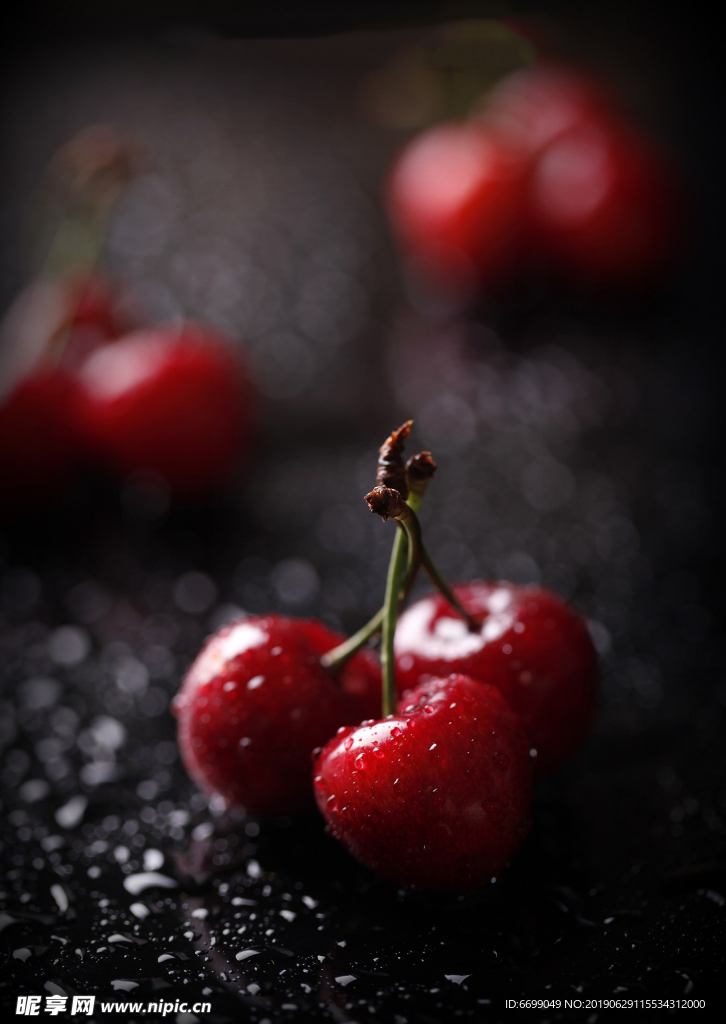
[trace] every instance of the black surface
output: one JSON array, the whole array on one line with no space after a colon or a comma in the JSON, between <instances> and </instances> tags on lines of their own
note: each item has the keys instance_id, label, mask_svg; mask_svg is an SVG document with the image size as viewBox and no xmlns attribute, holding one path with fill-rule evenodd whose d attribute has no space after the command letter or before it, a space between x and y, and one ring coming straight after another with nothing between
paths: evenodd
<instances>
[{"instance_id":1,"label":"black surface","mask_svg":"<svg viewBox=\"0 0 726 1024\"><path fill-rule=\"evenodd\" d=\"M282 176L275 194L297 243L269 324L257 337L249 310L225 307L208 288L185 294L198 316L226 312L257 357L266 394L264 443L236 493L212 509L167 511L96 480L45 514L5 528L0 551L4 901L0 989L12 1012L16 994L95 994L102 1001L212 1001L211 1021L317 1020L426 1024L456 1020L601 1020L602 1008L506 1010L507 999L703 999L716 1012L724 973L725 834L722 573L722 383L715 369L721 329L714 225L722 215L706 113L698 125L673 113L673 138L696 141L679 149L695 189L697 247L672 289L644 304L616 310L530 293L507 310L464 318L413 309L403 297L376 200L377 179L399 139L352 117L357 70L323 58L244 50L191 56L176 43L161 49L58 52L53 63L29 53L7 94L14 151L4 211L10 225L47 150L99 110L152 134L191 77L197 122L214 128L208 161L238 168L252 128L259 145L285 139L286 153L308 154L313 196L343 195L372 215L324 218L322 198L307 221L295 222L294 178ZM230 819L196 793L179 762L168 703L206 634L237 609L318 615L351 631L379 604L392 530L369 515L362 501L383 433L409 414L442 467L422 518L432 548L447 575L537 579L567 596L590 618L604 664L602 704L594 735L578 759L539 787L531 834L507 873L486 891L462 899L408 896L357 867L324 832L318 819L270 823ZM327 321L308 339L309 385L288 396L277 362L266 363L264 338L285 328L290 302L312 275L308 253L339 252L347 239L358 257L345 266L374 311L363 328ZM150 278L172 289L203 278L205 262L193 251L183 275L171 261L205 196L203 172L196 179L159 127L160 174L179 198L165 245L157 253L116 245L117 266L139 284ZM256 267L274 276L283 242L263 224L253 239ZM123 882L144 868L144 858L174 884L131 895ZM242 133L229 116L250 83L264 81ZM712 82L685 77L687 96L711 95ZM4 292L18 286L8 244ZM660 1019L661 1010L629 1010L631 1020ZM138 96L157 97L155 110L137 114ZM313 109L302 137L294 111ZM332 139L345 153L326 166ZM215 237L241 244L227 224Z\"/></svg>"}]
</instances>

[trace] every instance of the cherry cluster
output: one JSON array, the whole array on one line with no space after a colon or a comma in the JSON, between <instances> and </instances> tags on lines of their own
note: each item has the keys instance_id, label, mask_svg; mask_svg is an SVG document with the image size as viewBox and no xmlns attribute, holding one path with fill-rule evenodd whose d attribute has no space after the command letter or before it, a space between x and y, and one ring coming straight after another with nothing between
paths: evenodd
<instances>
[{"instance_id":1,"label":"cherry cluster","mask_svg":"<svg viewBox=\"0 0 726 1024\"><path fill-rule=\"evenodd\" d=\"M123 285L107 281L91 268L104 233L105 214L131 171L127 145L108 129L88 129L64 148L60 155L64 170L72 175L72 194L44 273L21 293L3 323L3 360L0 370L0 509L7 514L22 511L65 488L85 465L96 465L120 477L139 476L160 482L174 495L201 497L225 481L248 448L252 427L253 390L238 348L209 325L191 322L142 326Z\"/></svg>"},{"instance_id":2,"label":"cherry cluster","mask_svg":"<svg viewBox=\"0 0 726 1024\"><path fill-rule=\"evenodd\" d=\"M502 80L470 120L440 124L416 136L401 153L389 176L388 203L391 219L404 250L423 275L465 295L483 287L490 290L530 272L580 286L619 290L648 286L658 281L674 257L680 236L678 191L669 162L650 138L619 111L602 86L588 76L555 66L541 66L517 72Z\"/></svg>"},{"instance_id":3,"label":"cherry cluster","mask_svg":"<svg viewBox=\"0 0 726 1024\"><path fill-rule=\"evenodd\" d=\"M190 774L203 789L250 813L263 816L290 815L318 806L332 834L363 864L388 879L412 889L466 892L495 878L516 851L528 830L532 775L552 771L577 751L594 717L599 677L597 658L584 620L560 598L538 587L477 581L450 587L438 571L424 543L417 513L436 465L426 451L403 463L403 450L411 422L393 432L380 451L376 486L365 498L373 512L397 522L383 608L348 640L318 622L270 615L244 617L212 635L190 669L174 702L181 755ZM437 591L399 612L421 568L435 585ZM380 631L380 663L367 644Z\"/></svg>"}]
</instances>

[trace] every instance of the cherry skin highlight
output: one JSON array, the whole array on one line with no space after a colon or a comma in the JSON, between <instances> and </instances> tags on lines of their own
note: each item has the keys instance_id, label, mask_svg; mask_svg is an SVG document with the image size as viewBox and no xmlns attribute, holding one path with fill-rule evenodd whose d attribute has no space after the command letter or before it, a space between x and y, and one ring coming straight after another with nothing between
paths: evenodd
<instances>
[{"instance_id":1,"label":"cherry skin highlight","mask_svg":"<svg viewBox=\"0 0 726 1024\"><path fill-rule=\"evenodd\" d=\"M177 326L160 326L137 331L96 350L80 369L76 415L79 427L97 458L123 475L147 471L162 478L173 493L189 496L202 495L226 481L250 442L252 389L234 346L209 327L189 323Z\"/></svg>"},{"instance_id":2,"label":"cherry skin highlight","mask_svg":"<svg viewBox=\"0 0 726 1024\"><path fill-rule=\"evenodd\" d=\"M424 275L464 292L480 284L497 285L511 275L517 256L524 211L525 165L508 143L479 123L473 122L445 124L431 129L412 140L399 157L391 172L388 185L388 209L401 244Z\"/></svg>"},{"instance_id":3,"label":"cherry skin highlight","mask_svg":"<svg viewBox=\"0 0 726 1024\"><path fill-rule=\"evenodd\" d=\"M191 667L174 702L180 750L188 772L201 788L223 797L228 804L262 816L290 815L314 807L310 769L311 751L325 743L342 726L354 724L379 712L381 691L380 666L370 652L358 652L336 675L322 668L319 657L339 644L344 638L319 622L272 616L245 618L223 628L208 641Z\"/></svg>"},{"instance_id":4,"label":"cherry skin highlight","mask_svg":"<svg viewBox=\"0 0 726 1024\"><path fill-rule=\"evenodd\" d=\"M597 655L584 620L559 597L539 587L500 582L477 581L452 587L465 609L481 622L481 630L472 632L441 595L433 594L411 605L400 618L395 639L397 684L401 692L427 679L458 671L497 688L520 718L531 745L537 751L536 768L539 775L553 771L577 751L591 728L596 706L599 678Z\"/></svg>"},{"instance_id":5,"label":"cherry skin highlight","mask_svg":"<svg viewBox=\"0 0 726 1024\"><path fill-rule=\"evenodd\" d=\"M528 829L531 780L531 766L527 740L517 718L494 687L457 675L422 683L401 700L397 715L344 730L328 742L313 764L316 802L332 833L360 862L383 877L411 889L462 892L475 890L496 877L518 848Z\"/></svg>"}]
</instances>

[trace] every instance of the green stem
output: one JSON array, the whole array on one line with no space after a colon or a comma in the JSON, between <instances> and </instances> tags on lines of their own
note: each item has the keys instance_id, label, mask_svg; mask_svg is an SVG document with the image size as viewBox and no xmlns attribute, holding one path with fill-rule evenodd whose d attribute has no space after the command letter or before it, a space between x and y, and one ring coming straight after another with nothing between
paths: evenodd
<instances>
[{"instance_id":1,"label":"green stem","mask_svg":"<svg viewBox=\"0 0 726 1024\"><path fill-rule=\"evenodd\" d=\"M381 608L369 621L354 634L342 643L323 655L320 660L324 668L335 671L339 669L372 638L381 630L383 619L383 608Z\"/></svg>"},{"instance_id":2,"label":"green stem","mask_svg":"<svg viewBox=\"0 0 726 1024\"><path fill-rule=\"evenodd\" d=\"M321 657L321 664L328 670L337 671L372 638L381 630L384 616L384 605L370 620L348 639ZM418 567L407 540L407 532L403 529L397 529L393 544L389 566L389 575L395 565L395 572L400 576L403 570L404 562L407 561L406 577L399 596L399 606L411 589ZM420 509L423 499L423 494L411 493L407 502L414 513Z\"/></svg>"},{"instance_id":3,"label":"green stem","mask_svg":"<svg viewBox=\"0 0 726 1024\"><path fill-rule=\"evenodd\" d=\"M465 621L469 630L476 633L479 629L479 624L473 616L465 610L452 590L437 568L422 541L420 525L417 517L413 511L411 515L402 522L408 534L410 542L419 557L420 562L433 584L455 610Z\"/></svg>"},{"instance_id":4,"label":"green stem","mask_svg":"<svg viewBox=\"0 0 726 1024\"><path fill-rule=\"evenodd\" d=\"M383 690L382 713L384 719L395 712L396 704L394 642L395 631L398 615L403 577L403 567L404 557L397 557L400 551L402 556L405 551L404 542L397 545L394 541L394 551L389 566L383 610L381 658ZM401 537L405 538L406 534L403 530L398 530L396 541Z\"/></svg>"}]
</instances>

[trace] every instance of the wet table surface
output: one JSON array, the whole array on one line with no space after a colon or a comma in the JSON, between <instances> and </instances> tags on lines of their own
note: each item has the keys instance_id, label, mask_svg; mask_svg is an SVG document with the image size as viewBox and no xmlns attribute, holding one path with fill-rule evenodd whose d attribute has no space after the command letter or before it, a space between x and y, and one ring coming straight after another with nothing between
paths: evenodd
<instances>
[{"instance_id":1,"label":"wet table surface","mask_svg":"<svg viewBox=\"0 0 726 1024\"><path fill-rule=\"evenodd\" d=\"M724 968L725 837L723 636L718 616L721 395L702 352L708 319L691 317L692 281L642 307L610 310L528 295L507 312L457 315L405 299L375 197L379 175L402 136L348 117L362 66L261 54L258 44L240 44L233 59L189 58L184 41L163 53L112 51L67 72L53 105L30 60L15 79L14 116L36 118L16 140L26 167L73 127L103 115L147 134L160 124L157 169L142 180L112 235L110 258L161 318L186 294L189 311L215 320L246 341L264 402L258 454L231 495L206 509L172 510L140 486L85 482L64 504L3 529L0 568L3 905L0 992L12 1009L17 995L94 995L101 1001L211 1003L211 1013L170 1012L175 1021L312 1020L437 1024L454 1020L573 1020L563 1001L583 1000L580 1019L595 1022L603 1011L587 999L714 999ZM421 518L430 546L446 575L537 581L562 593L587 615L603 662L602 702L594 735L576 760L538 787L531 833L508 870L484 891L461 898L409 895L358 867L325 833L320 818L266 822L229 814L197 792L180 765L169 703L206 634L242 612L315 615L349 632L380 604L393 527L370 516L360 498L373 482L375 451L388 430L410 414L441 467ZM244 109L244 130L229 114L262 67L267 71L265 99ZM244 215L224 225L224 182L238 188ZM505 999L561 1000L561 1008L513 1012ZM207 140L209 152L178 158L190 136ZM194 102L174 121L166 116L186 90ZM291 93L310 119L303 126L287 105ZM20 171L9 199L22 200Z\"/></svg>"}]
</instances>

